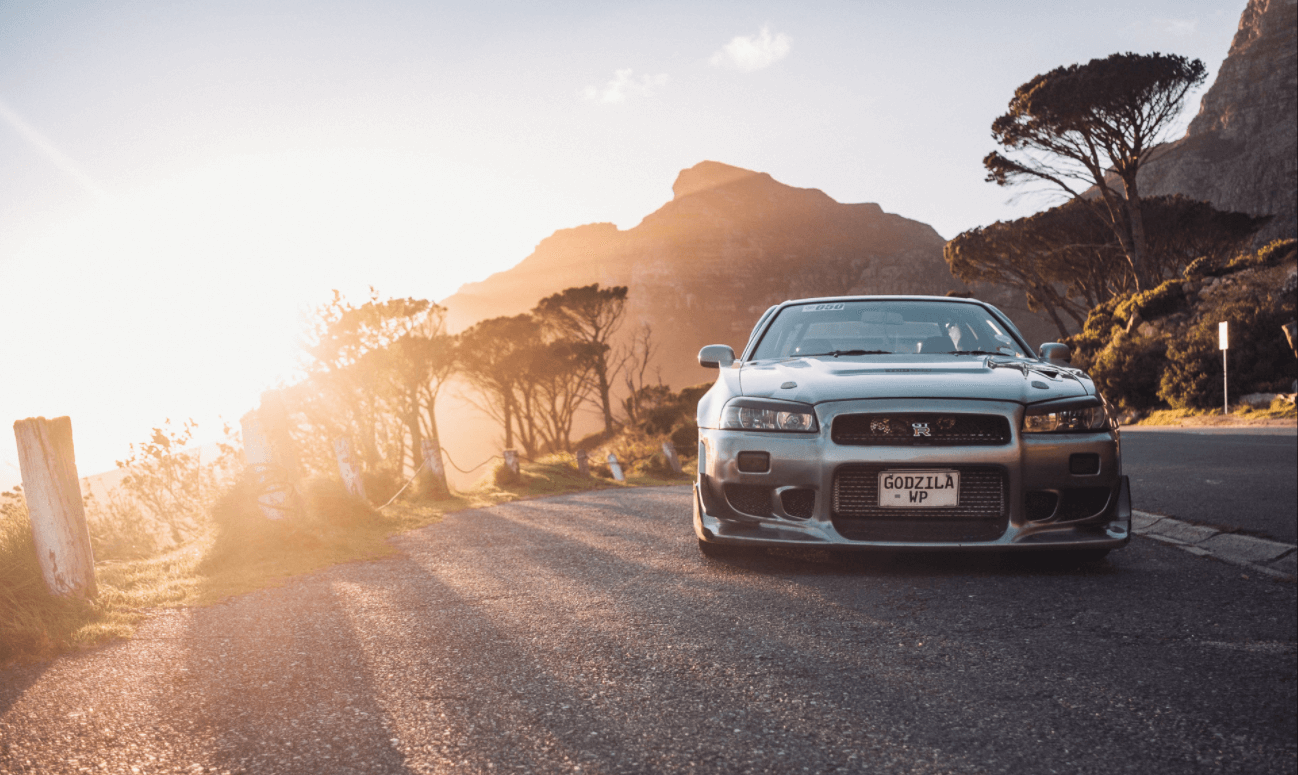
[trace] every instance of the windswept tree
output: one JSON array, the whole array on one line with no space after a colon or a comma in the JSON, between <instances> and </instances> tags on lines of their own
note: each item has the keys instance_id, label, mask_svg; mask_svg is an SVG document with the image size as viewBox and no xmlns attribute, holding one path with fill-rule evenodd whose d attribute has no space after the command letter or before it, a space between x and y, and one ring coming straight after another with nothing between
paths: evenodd
<instances>
[{"instance_id":1,"label":"windswept tree","mask_svg":"<svg viewBox=\"0 0 1298 775\"><path fill-rule=\"evenodd\" d=\"M598 284L569 288L542 300L533 311L537 318L554 339L561 339L587 345L592 359L596 394L600 403L606 432L611 432L614 426L613 409L610 394L613 370L610 366L610 341L623 320L628 289L624 286L602 288Z\"/></svg>"},{"instance_id":2,"label":"windswept tree","mask_svg":"<svg viewBox=\"0 0 1298 775\"><path fill-rule=\"evenodd\" d=\"M367 470L386 468L399 471L407 456L414 469L423 465L423 440L430 440L434 455L440 453L435 413L437 396L456 367L453 339L444 330L445 309L429 301L412 298L381 300L372 291L370 301L356 307L336 292L332 301L317 311L314 329L305 348L309 358L306 379L284 392L289 405L299 417L299 433L305 435L316 467L326 467L332 459L331 446L333 439L346 433L357 441L359 455ZM444 490L444 477L437 484Z\"/></svg>"},{"instance_id":3,"label":"windswept tree","mask_svg":"<svg viewBox=\"0 0 1298 775\"><path fill-rule=\"evenodd\" d=\"M504 316L481 321L460 334L459 347L462 375L478 392L478 400L468 399L502 425L504 433L504 448L513 448L515 443L515 428L519 426L519 383L533 354L542 346L541 327L529 313L513 316Z\"/></svg>"},{"instance_id":4,"label":"windswept tree","mask_svg":"<svg viewBox=\"0 0 1298 775\"><path fill-rule=\"evenodd\" d=\"M988 181L1004 186L1038 180L1057 188L1076 200L1081 198L1115 235L1139 291L1151 285L1145 217L1138 185L1138 174L1181 111L1187 93L1206 79L1204 63L1176 55L1126 53L1059 68L1034 78L1017 88L1006 112L992 123L992 136L1005 152L993 151L984 160ZM1114 177L1122 190L1115 190ZM1085 194L1093 186L1095 195Z\"/></svg>"}]
</instances>

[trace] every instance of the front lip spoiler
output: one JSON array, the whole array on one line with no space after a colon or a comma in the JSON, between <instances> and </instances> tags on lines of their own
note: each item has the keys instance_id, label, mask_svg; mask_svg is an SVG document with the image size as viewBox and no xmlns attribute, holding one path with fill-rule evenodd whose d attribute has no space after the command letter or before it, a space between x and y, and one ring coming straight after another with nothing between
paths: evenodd
<instances>
[{"instance_id":1,"label":"front lip spoiler","mask_svg":"<svg viewBox=\"0 0 1298 775\"><path fill-rule=\"evenodd\" d=\"M1123 475L1113 518L1107 525L1082 528L1061 525L1058 530L1034 530L1018 541L1000 539L994 542L961 543L883 542L855 541L844 538L828 526L823 530L808 529L801 524L790 524L787 529L777 525L741 523L712 516L704 510L697 482L693 487L693 520L696 536L701 541L723 545L757 548L820 548L844 551L928 551L995 552L1042 551L1076 549L1100 550L1121 548L1127 545L1131 536L1131 504L1128 478Z\"/></svg>"}]
</instances>

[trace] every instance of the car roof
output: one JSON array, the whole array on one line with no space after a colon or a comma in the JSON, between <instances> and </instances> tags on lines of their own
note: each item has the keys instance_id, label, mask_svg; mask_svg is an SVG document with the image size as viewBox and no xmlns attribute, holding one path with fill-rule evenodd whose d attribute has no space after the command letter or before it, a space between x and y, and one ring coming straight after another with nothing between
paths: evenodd
<instances>
[{"instance_id":1,"label":"car roof","mask_svg":"<svg viewBox=\"0 0 1298 775\"><path fill-rule=\"evenodd\" d=\"M833 302L858 301L895 301L899 300L918 301L937 301L973 304L981 306L990 306L985 302L974 298L924 295L889 294L891 295L859 295L829 296L787 300L777 305L781 307L805 304Z\"/></svg>"}]
</instances>

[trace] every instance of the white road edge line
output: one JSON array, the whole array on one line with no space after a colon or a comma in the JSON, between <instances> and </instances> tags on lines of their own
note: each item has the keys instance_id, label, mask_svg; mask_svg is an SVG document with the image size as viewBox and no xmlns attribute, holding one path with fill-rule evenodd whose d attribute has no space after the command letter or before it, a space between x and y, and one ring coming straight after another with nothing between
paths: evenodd
<instances>
[{"instance_id":1,"label":"white road edge line","mask_svg":"<svg viewBox=\"0 0 1298 775\"><path fill-rule=\"evenodd\" d=\"M1235 533L1224 532L1182 521L1175 518L1132 509L1132 532L1188 552L1197 556L1209 556L1237 566L1244 567L1270 577L1281 579L1292 579L1297 575L1293 569L1298 558L1298 546Z\"/></svg>"}]
</instances>

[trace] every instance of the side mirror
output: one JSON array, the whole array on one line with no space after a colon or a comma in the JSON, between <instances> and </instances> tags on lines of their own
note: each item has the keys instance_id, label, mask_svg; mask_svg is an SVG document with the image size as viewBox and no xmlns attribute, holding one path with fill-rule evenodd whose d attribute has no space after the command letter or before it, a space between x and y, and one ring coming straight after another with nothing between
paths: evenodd
<instances>
[{"instance_id":1,"label":"side mirror","mask_svg":"<svg viewBox=\"0 0 1298 775\"><path fill-rule=\"evenodd\" d=\"M708 345L701 349L698 356L699 365L705 368L713 368L728 367L732 365L736 359L733 349L727 345Z\"/></svg>"},{"instance_id":2,"label":"side mirror","mask_svg":"<svg viewBox=\"0 0 1298 775\"><path fill-rule=\"evenodd\" d=\"M1042 359L1056 366L1066 366L1070 364L1071 360L1071 350L1067 345L1060 343L1045 343L1040 346L1039 351Z\"/></svg>"}]
</instances>

